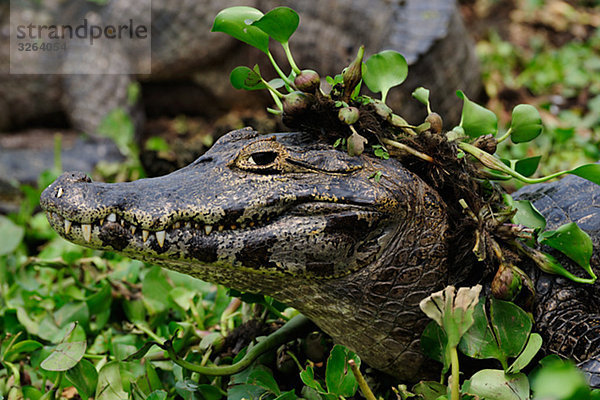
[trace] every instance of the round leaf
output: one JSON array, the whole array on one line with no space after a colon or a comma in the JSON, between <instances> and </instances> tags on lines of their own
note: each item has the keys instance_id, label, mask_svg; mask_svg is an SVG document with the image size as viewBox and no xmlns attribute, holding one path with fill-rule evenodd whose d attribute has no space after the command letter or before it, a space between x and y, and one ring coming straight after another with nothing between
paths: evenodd
<instances>
[{"instance_id":1,"label":"round leaf","mask_svg":"<svg viewBox=\"0 0 600 400\"><path fill-rule=\"evenodd\" d=\"M260 76L253 70L247 67L243 66L238 66L231 72L230 76L230 80L233 87L237 89L252 90L266 89L266 85L262 82Z\"/></svg>"},{"instance_id":2,"label":"round leaf","mask_svg":"<svg viewBox=\"0 0 600 400\"><path fill-rule=\"evenodd\" d=\"M545 362L542 368L538 369L537 372L532 374L531 379L531 385L534 398L540 399L544 398L565 399L585 399L589 398L589 387L582 372L575 367L572 362L553 359Z\"/></svg>"},{"instance_id":3,"label":"round leaf","mask_svg":"<svg viewBox=\"0 0 600 400\"><path fill-rule=\"evenodd\" d=\"M547 231L542 233L539 238L540 243L550 246L562 252L578 264L593 276L590 266L590 261L593 250L593 244L588 234L579 228L577 224L573 222L561 226L554 231Z\"/></svg>"},{"instance_id":4,"label":"round leaf","mask_svg":"<svg viewBox=\"0 0 600 400\"><path fill-rule=\"evenodd\" d=\"M484 369L479 371L472 376L470 380L470 386L469 393L477 395L481 398L500 400L522 400L529 399L529 380L525 374L515 374L507 375L501 370Z\"/></svg>"},{"instance_id":5,"label":"round leaf","mask_svg":"<svg viewBox=\"0 0 600 400\"><path fill-rule=\"evenodd\" d=\"M94 397L98 379L98 374L93 364L89 360L82 359L81 362L77 363L74 367L67 371L66 376L67 380L76 388L81 398L85 400L90 397Z\"/></svg>"},{"instance_id":6,"label":"round leaf","mask_svg":"<svg viewBox=\"0 0 600 400\"><path fill-rule=\"evenodd\" d=\"M488 134L496 135L497 131L497 117L493 112L478 104L469 100L463 92L459 90L456 95L464 101L463 105L460 125L464 130L465 134L472 138L474 138Z\"/></svg>"},{"instance_id":7,"label":"round leaf","mask_svg":"<svg viewBox=\"0 0 600 400\"><path fill-rule=\"evenodd\" d=\"M398 52L390 50L386 50L372 56L366 61L362 76L364 82L370 90L376 93L381 91L382 95L382 101L385 101L389 89L400 84L406 79L408 71L408 66L404 57Z\"/></svg>"},{"instance_id":8,"label":"round leaf","mask_svg":"<svg viewBox=\"0 0 600 400\"><path fill-rule=\"evenodd\" d=\"M542 345L543 341L541 336L536 333L532 333L529 338L529 339L525 348L518 357L509 368L507 372L510 373L517 373L528 365L538 352Z\"/></svg>"},{"instance_id":9,"label":"round leaf","mask_svg":"<svg viewBox=\"0 0 600 400\"><path fill-rule=\"evenodd\" d=\"M512 220L515 224L523 225L530 228L535 229L543 230L546 225L546 220L533 205L530 201L526 200L520 200L518 201L514 201L513 206L517 208L517 212L514 216Z\"/></svg>"},{"instance_id":10,"label":"round leaf","mask_svg":"<svg viewBox=\"0 0 600 400\"><path fill-rule=\"evenodd\" d=\"M14 251L21 242L23 238L24 234L24 230L22 227L15 224L9 219L1 214L0 216L0 255L8 254Z\"/></svg>"},{"instance_id":11,"label":"round leaf","mask_svg":"<svg viewBox=\"0 0 600 400\"><path fill-rule=\"evenodd\" d=\"M449 368L450 364L450 360L445 357L446 353L447 337L443 330L435 321L431 321L424 330L420 340L421 348L424 354L433 359L443 364L442 372L445 373Z\"/></svg>"},{"instance_id":12,"label":"round leaf","mask_svg":"<svg viewBox=\"0 0 600 400\"><path fill-rule=\"evenodd\" d=\"M350 359L354 359L358 367L360 367L360 360L355 353L351 352L343 346L335 345L331 352L327 361L325 379L328 392L341 396L348 397L353 396L357 390L358 384L351 370L347 365L347 361Z\"/></svg>"},{"instance_id":13,"label":"round leaf","mask_svg":"<svg viewBox=\"0 0 600 400\"><path fill-rule=\"evenodd\" d=\"M428 106L429 102L429 95L430 91L424 87L420 87L413 91L412 96L423 104Z\"/></svg>"},{"instance_id":14,"label":"round leaf","mask_svg":"<svg viewBox=\"0 0 600 400\"><path fill-rule=\"evenodd\" d=\"M594 183L600 186L600 164L587 164L582 166L581 166L570 171L569 170L569 174L577 175Z\"/></svg>"},{"instance_id":15,"label":"round leaf","mask_svg":"<svg viewBox=\"0 0 600 400\"><path fill-rule=\"evenodd\" d=\"M288 7L277 7L266 14L258 20L253 22L252 26L257 27L275 40L283 44L288 42L290 37L296 30L299 24L299 16L294 10Z\"/></svg>"},{"instance_id":16,"label":"round leaf","mask_svg":"<svg viewBox=\"0 0 600 400\"><path fill-rule=\"evenodd\" d=\"M526 159L517 160L514 166L515 171L526 177L532 176L536 171L541 160L541 156L533 156L535 157L524 158Z\"/></svg>"},{"instance_id":17,"label":"round leaf","mask_svg":"<svg viewBox=\"0 0 600 400\"><path fill-rule=\"evenodd\" d=\"M512 115L512 119L510 128L512 132L511 135L511 140L515 143L527 142L537 137L542 131L542 121L538 110L533 106L525 104L519 104L513 110Z\"/></svg>"},{"instance_id":18,"label":"round leaf","mask_svg":"<svg viewBox=\"0 0 600 400\"><path fill-rule=\"evenodd\" d=\"M65 371L74 367L82 358L85 352L87 345L85 341L80 341L76 342L60 343L54 350L40 365L44 369L48 371Z\"/></svg>"},{"instance_id":19,"label":"round leaf","mask_svg":"<svg viewBox=\"0 0 600 400\"><path fill-rule=\"evenodd\" d=\"M251 25L257 20L263 17L263 13L256 9L251 7L241 6L238 6L225 9L218 13L213 23L212 32L223 32L268 54L269 36L259 28Z\"/></svg>"}]
</instances>

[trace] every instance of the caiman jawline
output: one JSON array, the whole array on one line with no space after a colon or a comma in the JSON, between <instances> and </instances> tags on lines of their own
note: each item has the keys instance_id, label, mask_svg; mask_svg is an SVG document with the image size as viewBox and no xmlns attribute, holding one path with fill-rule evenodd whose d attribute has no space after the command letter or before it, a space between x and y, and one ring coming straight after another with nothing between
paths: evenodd
<instances>
[{"instance_id":1,"label":"caiman jawline","mask_svg":"<svg viewBox=\"0 0 600 400\"><path fill-rule=\"evenodd\" d=\"M324 215L351 212L373 214L372 207L361 205L317 201L292 205L278 214L265 214L260 221L250 220L244 223L232 222L223 220L222 223L210 224L199 222L194 219L174 221L157 230L140 229L137 225L128 221L120 215L114 212L90 222L86 223L70 220L57 212L47 211L47 217L64 237L80 229L82 239L89 243L92 238L92 233L96 234L104 229L114 228L118 224L125 230L145 243L153 236L160 247L163 247L168 233L173 233L177 230L187 231L194 235L202 235L206 236L220 232L228 232L261 228L285 215L311 217L318 215ZM75 234L71 236L79 236Z\"/></svg>"}]
</instances>

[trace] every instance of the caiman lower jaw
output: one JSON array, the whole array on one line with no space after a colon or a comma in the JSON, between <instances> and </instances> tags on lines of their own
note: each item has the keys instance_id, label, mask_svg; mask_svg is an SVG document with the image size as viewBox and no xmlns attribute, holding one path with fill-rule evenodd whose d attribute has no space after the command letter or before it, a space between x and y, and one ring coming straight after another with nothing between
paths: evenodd
<instances>
[{"instance_id":1,"label":"caiman lower jaw","mask_svg":"<svg viewBox=\"0 0 600 400\"><path fill-rule=\"evenodd\" d=\"M354 227L358 224L365 228L372 227L383 215L371 207L359 205L322 202L308 202L289 206L278 215L268 215L259 222L208 224L191 220L179 220L171 223L160 230L152 231L140 228L116 213L110 213L106 217L87 223L69 220L56 211L46 210L47 218L53 228L63 237L75 243L92 248L119 251L132 256L142 257L148 260L157 259L172 259L174 254L180 260L189 258L208 263L217 261L219 257L215 248L234 237L245 237L256 243L263 241L267 244L274 234L288 228L292 238L294 229L302 229L304 234L317 234L329 225L340 231L340 225Z\"/></svg>"}]
</instances>

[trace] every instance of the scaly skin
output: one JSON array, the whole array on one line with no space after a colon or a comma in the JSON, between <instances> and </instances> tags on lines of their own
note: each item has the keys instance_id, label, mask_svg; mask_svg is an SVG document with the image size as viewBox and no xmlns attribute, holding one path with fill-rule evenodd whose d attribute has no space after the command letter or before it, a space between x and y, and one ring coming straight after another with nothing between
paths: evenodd
<instances>
[{"instance_id":1,"label":"scaly skin","mask_svg":"<svg viewBox=\"0 0 600 400\"><path fill-rule=\"evenodd\" d=\"M419 347L419 338L428 320L418 307L420 300L448 284L452 263L448 258L450 243L448 212L440 195L396 159L382 160L366 154L354 158L304 133L285 133L261 136L248 128L225 135L204 155L191 165L164 177L114 184L94 183L82 173L65 173L43 192L41 203L53 228L67 239L83 246L116 251L206 280L223 284L240 290L267 294L298 309L334 338L357 352L370 365L405 381L421 377L424 358ZM560 343L560 337L574 337L572 328L582 327L584 322L592 325L586 337L592 343L598 342L598 305L587 300L596 287L561 284L560 280L540 292L536 318L549 350L575 357L578 361L597 360L597 347L578 348L577 343ZM556 322L568 315L561 305L568 296L570 306L582 312L566 329ZM556 279L536 274L540 287ZM594 187L588 197L575 197L580 203L592 195L600 198L600 190ZM598 221L593 208L587 212L589 222ZM376 170L384 173L379 182L370 177Z\"/></svg>"},{"instance_id":2,"label":"scaly skin","mask_svg":"<svg viewBox=\"0 0 600 400\"><path fill-rule=\"evenodd\" d=\"M227 134L192 165L164 177L114 184L93 183L81 173L66 173L44 191L41 201L53 228L69 240L85 246L117 251L203 279L247 291L264 293L297 308L337 341L354 349L370 365L396 376L412 379L423 359L419 349L419 337L427 321L418 309L419 300L444 286L446 274L446 216L443 203L437 194L420 179L392 159L386 161L365 156L351 157L324 144L311 144L303 134L279 134L260 137L253 130L245 129ZM89 242L83 236L81 224L92 224ZM368 177L377 169L385 172L379 183ZM157 240L157 232L166 232L162 247ZM72 221L69 233L65 232L65 219ZM254 165L269 162L274 155L278 157L266 166ZM115 213L116 222L110 222L108 216ZM151 232L144 243L144 229ZM138 227L131 235L131 225ZM207 236L206 226L213 228Z\"/></svg>"}]
</instances>

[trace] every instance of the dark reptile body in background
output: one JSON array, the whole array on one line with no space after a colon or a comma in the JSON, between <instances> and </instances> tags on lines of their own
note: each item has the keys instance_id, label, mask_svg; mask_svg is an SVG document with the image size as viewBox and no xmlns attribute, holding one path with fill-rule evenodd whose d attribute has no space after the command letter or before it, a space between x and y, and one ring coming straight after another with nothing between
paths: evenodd
<instances>
[{"instance_id":1,"label":"dark reptile body in background","mask_svg":"<svg viewBox=\"0 0 600 400\"><path fill-rule=\"evenodd\" d=\"M446 204L434 190L395 159L383 160L365 154L355 158L301 133L275 134L270 141L248 129L224 135L212 149L190 166L163 177L118 184L93 183L81 173L66 173L44 191L41 202L55 231L75 243L96 248L111 249L204 279L244 290L268 294L297 308L337 341L353 349L372 366L407 381L421 377L425 359L419 348L419 338L428 320L418 307L419 300L444 287L461 261L447 259L449 248L458 244L451 242ZM534 271L521 264L535 278L538 291L535 311L536 329L543 335L546 350L574 358L596 379L598 374L600 311L597 301L599 285L579 285ZM521 198L530 197L549 220L549 228L568 221L578 222L593 237L595 248L593 267L598 272L600 187L575 177L548 185L537 185L520 192ZM254 157L263 157L270 152L265 165L257 168ZM384 172L380 182L368 177L378 169ZM84 238L83 227L90 223L90 241ZM68 234L65 230L65 219L72 222ZM110 214L116 213L116 222L107 221ZM148 239L143 241L143 229L149 231Z\"/></svg>"},{"instance_id":2,"label":"dark reptile body in background","mask_svg":"<svg viewBox=\"0 0 600 400\"><path fill-rule=\"evenodd\" d=\"M353 58L360 44L365 44L368 55L384 49L394 49L404 54L411 66L408 80L401 89L390 94L389 102L410 119L420 120L424 112L419 103L408 99L413 89L422 85L432 89L440 101L433 106L448 120L456 122L460 115L459 101L453 93L460 88L473 97L480 93L481 88L476 57L454 1L449 0L421 1L385 1L329 0L316 2L307 0L252 0L206 1L186 0L174 1L152 0L152 75L138 78L150 83L146 107L153 111L181 113L173 104L181 106L184 111L210 116L237 107L257 107L257 95L231 89L228 78L229 71L237 65L254 65L257 61L265 66L262 71L272 71L260 53L223 34L209 32L214 17L221 9L233 5L254 6L265 11L280 5L289 5L301 14L301 23L290 44L300 67L316 69L324 76L339 73ZM127 108L127 84L137 78L126 75L97 75L75 76L47 75L8 75L9 3L5 1L0 7L0 92L0 131L27 126L51 117L55 120L61 113L67 115L76 129L93 133L102 117L117 106ZM140 6L140 2L128 0L112 0L105 6L95 8L89 3L85 3L99 21L111 21L111 15ZM72 3L49 0L40 3L36 13L49 16L67 12L78 15L79 10ZM128 58L128 54L96 48L102 58L134 66L138 60ZM98 60L85 54L70 54L70 62L89 63L91 68L101 68ZM190 83L186 89L176 88L172 96L166 96L161 82L181 82L186 80ZM271 102L265 95L260 106ZM283 60L282 53L273 46ZM193 100L193 104L179 98Z\"/></svg>"}]
</instances>

